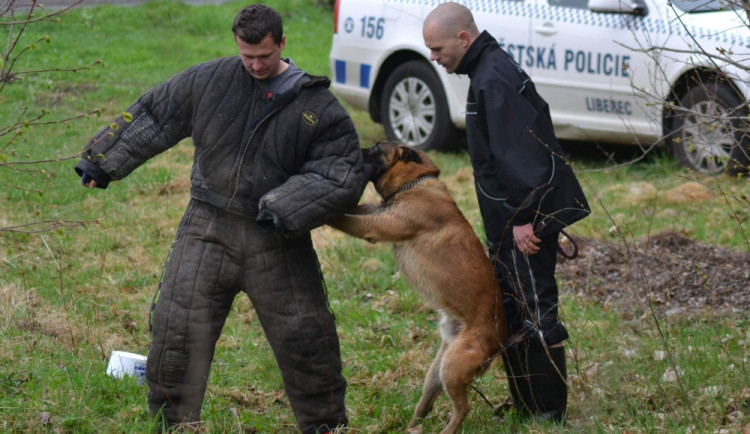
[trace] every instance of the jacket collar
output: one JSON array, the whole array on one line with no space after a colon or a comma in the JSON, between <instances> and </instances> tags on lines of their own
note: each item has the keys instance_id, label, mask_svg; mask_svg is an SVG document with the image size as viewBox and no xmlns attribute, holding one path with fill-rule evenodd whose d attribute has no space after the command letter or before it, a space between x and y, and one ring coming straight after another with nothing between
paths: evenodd
<instances>
[{"instance_id":1,"label":"jacket collar","mask_svg":"<svg viewBox=\"0 0 750 434\"><path fill-rule=\"evenodd\" d=\"M498 45L496 40L486 30L481 32L479 36L474 41L470 46L464 55L455 72L457 74L466 74L471 75L483 51L489 47Z\"/></svg>"}]
</instances>

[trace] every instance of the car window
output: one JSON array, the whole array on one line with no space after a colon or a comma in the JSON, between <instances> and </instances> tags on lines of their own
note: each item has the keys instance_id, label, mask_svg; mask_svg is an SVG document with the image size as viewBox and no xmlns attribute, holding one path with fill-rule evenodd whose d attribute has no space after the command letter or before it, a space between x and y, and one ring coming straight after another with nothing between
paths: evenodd
<instances>
[{"instance_id":1,"label":"car window","mask_svg":"<svg viewBox=\"0 0 750 434\"><path fill-rule=\"evenodd\" d=\"M737 8L738 1L728 0L673 0L671 3L679 9L686 12L704 12L725 10Z\"/></svg>"},{"instance_id":2,"label":"car window","mask_svg":"<svg viewBox=\"0 0 750 434\"><path fill-rule=\"evenodd\" d=\"M549 0L549 4L552 6L559 6L566 7L583 9L587 9L588 0Z\"/></svg>"}]
</instances>

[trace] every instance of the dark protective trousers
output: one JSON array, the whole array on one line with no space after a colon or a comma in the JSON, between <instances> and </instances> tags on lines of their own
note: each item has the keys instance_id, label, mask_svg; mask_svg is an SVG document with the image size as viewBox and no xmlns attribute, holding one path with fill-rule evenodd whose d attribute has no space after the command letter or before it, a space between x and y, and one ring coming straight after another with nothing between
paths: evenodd
<instances>
[{"instance_id":1,"label":"dark protective trousers","mask_svg":"<svg viewBox=\"0 0 750 434\"><path fill-rule=\"evenodd\" d=\"M506 348L502 356L514 405L520 414L528 415L544 420L550 420L565 423L567 408L567 372L563 347L550 347L568 338L568 333L558 318L558 291L555 274L558 246L558 233L542 238L539 253L526 257L515 248L494 251L493 260L496 274L503 291L504 308L512 344Z\"/></svg>"},{"instance_id":2,"label":"dark protective trousers","mask_svg":"<svg viewBox=\"0 0 750 434\"><path fill-rule=\"evenodd\" d=\"M497 278L503 291L503 302L510 337L521 333L523 340L541 345L543 340L548 347L568 339L568 333L558 318L558 289L555 276L558 246L558 233L541 238L540 251L536 254L526 257L514 247L506 249L491 249L491 256Z\"/></svg>"},{"instance_id":3,"label":"dark protective trousers","mask_svg":"<svg viewBox=\"0 0 750 434\"><path fill-rule=\"evenodd\" d=\"M324 426L332 427L347 423L344 401L346 382L342 374L339 345L333 314L329 311L327 297L318 261L309 236L288 240L282 239L274 233L260 230L254 220L229 213L192 199L178 229L151 312L152 341L147 360L148 402L152 414L161 416L168 425L199 421L214 350L235 296L242 290L249 296L281 371L286 391L301 431L314 433Z\"/></svg>"}]
</instances>

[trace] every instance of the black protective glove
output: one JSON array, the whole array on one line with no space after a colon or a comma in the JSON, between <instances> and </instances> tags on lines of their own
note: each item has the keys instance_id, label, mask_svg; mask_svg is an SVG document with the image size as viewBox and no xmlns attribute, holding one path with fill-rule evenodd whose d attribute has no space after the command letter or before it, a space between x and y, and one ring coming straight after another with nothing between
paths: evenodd
<instances>
[{"instance_id":1,"label":"black protective glove","mask_svg":"<svg viewBox=\"0 0 750 434\"><path fill-rule=\"evenodd\" d=\"M262 229L266 231L275 232L279 233L280 235L284 235L284 227L283 223L277 214L267 209L264 209L260 211L256 221L260 227Z\"/></svg>"}]
</instances>

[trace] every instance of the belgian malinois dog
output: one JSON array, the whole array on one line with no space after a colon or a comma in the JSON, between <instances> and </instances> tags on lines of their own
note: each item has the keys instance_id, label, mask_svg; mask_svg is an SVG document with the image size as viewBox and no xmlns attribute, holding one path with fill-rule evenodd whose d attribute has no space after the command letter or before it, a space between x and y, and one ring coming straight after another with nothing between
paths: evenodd
<instances>
[{"instance_id":1,"label":"belgian malinois dog","mask_svg":"<svg viewBox=\"0 0 750 434\"><path fill-rule=\"evenodd\" d=\"M368 241L393 243L398 266L407 282L420 294L430 307L439 311L442 342L425 378L422 395L409 424L409 429L430 412L440 391L444 390L453 403L453 413L442 433L455 433L470 410L467 391L474 378L484 372L492 360L502 349L507 337L501 290L495 276L491 263L475 233L438 177L440 171L423 152L395 142L381 142L370 148L363 150L365 165L371 174L370 179L383 199L382 203L360 205L349 213L332 221L330 225L348 234Z\"/></svg>"}]
</instances>

